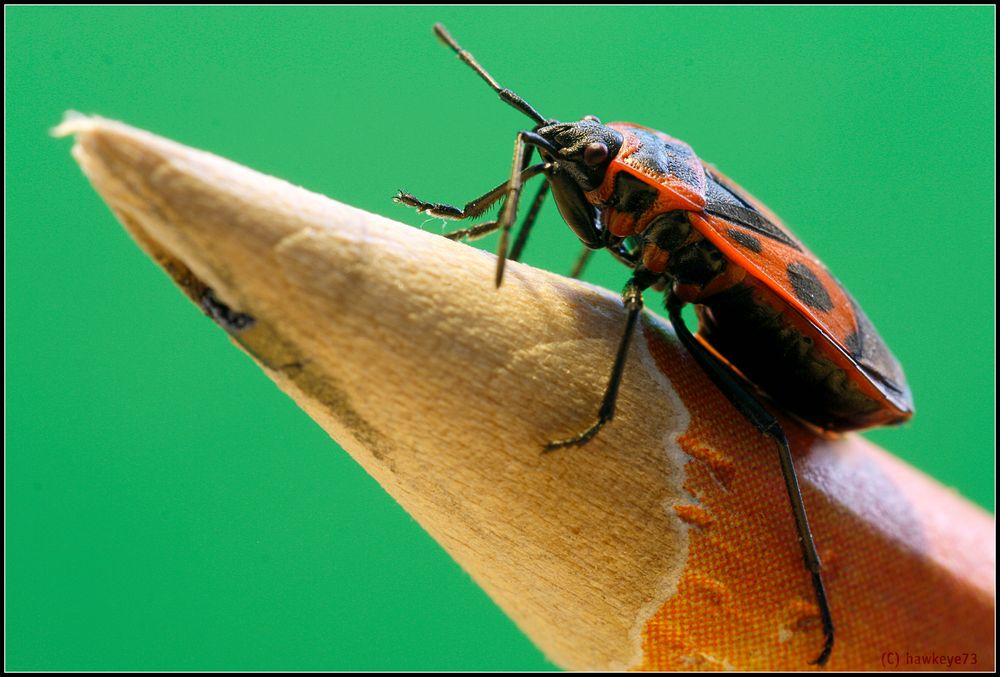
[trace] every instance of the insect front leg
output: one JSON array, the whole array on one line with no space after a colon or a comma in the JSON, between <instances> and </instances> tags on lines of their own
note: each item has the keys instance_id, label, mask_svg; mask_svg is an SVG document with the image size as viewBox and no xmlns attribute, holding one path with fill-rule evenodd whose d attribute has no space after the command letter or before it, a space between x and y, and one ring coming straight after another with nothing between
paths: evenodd
<instances>
[{"instance_id":1,"label":"insect front leg","mask_svg":"<svg viewBox=\"0 0 1000 677\"><path fill-rule=\"evenodd\" d=\"M507 185L507 192L497 225L501 232L497 254L497 265L495 279L495 285L499 287L502 281L508 250L509 232L517 216L517 211L523 186L523 180L522 175L530 160L533 149L531 141L538 138L534 133L522 131L518 133L515 142L511 174L511 178ZM543 170L547 167L543 163Z\"/></svg>"},{"instance_id":2,"label":"insect front leg","mask_svg":"<svg viewBox=\"0 0 1000 677\"><path fill-rule=\"evenodd\" d=\"M706 373L741 413L764 434L769 436L777 442L782 471L795 520L805 565L811 576L825 639L824 646L820 654L812 663L821 666L826 663L832 651L834 639L834 627L822 575L822 567L812 534L788 442L779 422L733 374L731 369L719 360L690 333L680 313L684 303L668 292L667 305L668 315L678 338Z\"/></svg>"},{"instance_id":3,"label":"insect front leg","mask_svg":"<svg viewBox=\"0 0 1000 677\"><path fill-rule=\"evenodd\" d=\"M451 204L427 202L419 199L410 193L400 190L393 198L394 202L414 208L419 213L426 213L434 217L452 220L462 220L479 216L485 212L508 192L510 181L506 181L484 194L470 201L461 209ZM545 171L546 163L539 163L525 169L520 175L521 180L525 181Z\"/></svg>"},{"instance_id":4,"label":"insect front leg","mask_svg":"<svg viewBox=\"0 0 1000 677\"><path fill-rule=\"evenodd\" d=\"M454 231L444 234L445 238L455 241L466 240L475 240L490 234L496 231L498 227L498 221L494 220L481 223L469 228Z\"/></svg>"},{"instance_id":5,"label":"insect front leg","mask_svg":"<svg viewBox=\"0 0 1000 677\"><path fill-rule=\"evenodd\" d=\"M626 359L636 323L643 306L642 292L652 284L660 276L644 269L636 271L626 285L621 297L627 311L624 333L618 347L610 378L598 414L597 420L589 427L578 435L567 439L549 442L544 447L547 452L567 446L580 446L590 441L613 416Z\"/></svg>"},{"instance_id":6,"label":"insect front leg","mask_svg":"<svg viewBox=\"0 0 1000 677\"><path fill-rule=\"evenodd\" d=\"M543 180L536 194L528 213L523 221L507 259L513 261L519 261L524 248L545 198L549 191L549 183ZM474 240L494 232L500 227L498 220L482 223L470 228L445 234L446 238L454 240Z\"/></svg>"}]
</instances>

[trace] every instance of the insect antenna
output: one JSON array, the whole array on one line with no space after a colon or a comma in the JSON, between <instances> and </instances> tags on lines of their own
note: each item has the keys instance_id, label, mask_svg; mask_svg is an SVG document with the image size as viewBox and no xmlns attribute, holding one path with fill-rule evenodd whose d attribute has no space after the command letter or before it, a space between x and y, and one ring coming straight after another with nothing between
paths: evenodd
<instances>
[{"instance_id":1,"label":"insect antenna","mask_svg":"<svg viewBox=\"0 0 1000 677\"><path fill-rule=\"evenodd\" d=\"M433 29L435 34L442 42L455 51L459 58L468 65L487 82L492 89L497 92L502 100L534 120L540 125L546 124L547 120L522 98L511 90L501 87L497 81L476 61L473 55L459 45L441 23L436 23Z\"/></svg>"}]
</instances>

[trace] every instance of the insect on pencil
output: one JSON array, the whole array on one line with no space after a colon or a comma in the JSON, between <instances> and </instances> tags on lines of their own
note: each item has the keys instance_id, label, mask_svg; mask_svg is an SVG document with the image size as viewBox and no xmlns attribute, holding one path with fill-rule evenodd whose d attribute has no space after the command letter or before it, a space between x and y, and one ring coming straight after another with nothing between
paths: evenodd
<instances>
[{"instance_id":1,"label":"insect on pencil","mask_svg":"<svg viewBox=\"0 0 1000 677\"><path fill-rule=\"evenodd\" d=\"M912 397L901 367L858 304L821 263L769 209L694 153L690 146L659 131L626 122L603 123L593 115L569 124L546 118L514 92L503 87L438 23L433 31L507 103L533 120L536 125L517 134L510 179L462 207L423 201L401 190L394 200L429 215L452 220L474 219L503 199L499 218L448 234L451 239L474 238L500 231L495 283L501 285L506 259L518 261L544 199L551 193L562 217L585 247L572 275L579 275L591 251L606 250L633 271L621 296L628 315L597 417L577 435L547 443L546 451L586 444L612 419L627 353L643 303L642 292L649 287L664 291L666 309L680 341L724 394L757 429L775 441L803 555L813 585L825 640L814 664L825 665L834 647L834 623L823 575L789 446L778 419L760 402L763 398L816 430L841 432L906 422L913 414ZM525 182L540 175L543 179L511 248L510 231L516 220ZM688 303L697 306L698 334L689 331L680 312ZM531 164L535 150L542 161Z\"/></svg>"}]
</instances>

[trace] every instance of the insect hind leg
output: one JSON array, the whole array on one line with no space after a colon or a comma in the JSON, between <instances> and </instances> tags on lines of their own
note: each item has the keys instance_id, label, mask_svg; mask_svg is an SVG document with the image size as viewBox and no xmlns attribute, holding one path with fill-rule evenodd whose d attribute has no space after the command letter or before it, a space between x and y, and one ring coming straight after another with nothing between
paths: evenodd
<instances>
[{"instance_id":1,"label":"insect hind leg","mask_svg":"<svg viewBox=\"0 0 1000 677\"><path fill-rule=\"evenodd\" d=\"M734 376L730 369L722 363L691 334L683 320L681 309L684 304L668 292L667 299L667 308L670 320L680 341L708 375L733 404L754 426L777 442L783 476L793 512L805 566L810 573L825 638L824 647L812 664L823 666L829 659L834 644L834 626L822 574L822 565L815 545L788 442L779 422Z\"/></svg>"}]
</instances>

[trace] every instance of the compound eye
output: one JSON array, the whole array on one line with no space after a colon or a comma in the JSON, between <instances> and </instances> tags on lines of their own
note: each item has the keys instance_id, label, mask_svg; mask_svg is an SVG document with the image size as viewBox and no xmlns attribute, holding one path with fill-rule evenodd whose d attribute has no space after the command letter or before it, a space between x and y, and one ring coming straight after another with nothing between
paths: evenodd
<instances>
[{"instance_id":1,"label":"compound eye","mask_svg":"<svg viewBox=\"0 0 1000 677\"><path fill-rule=\"evenodd\" d=\"M584 151L584 162L589 166L594 166L604 162L607 158L609 153L608 148L603 142L594 142L587 145Z\"/></svg>"}]
</instances>

